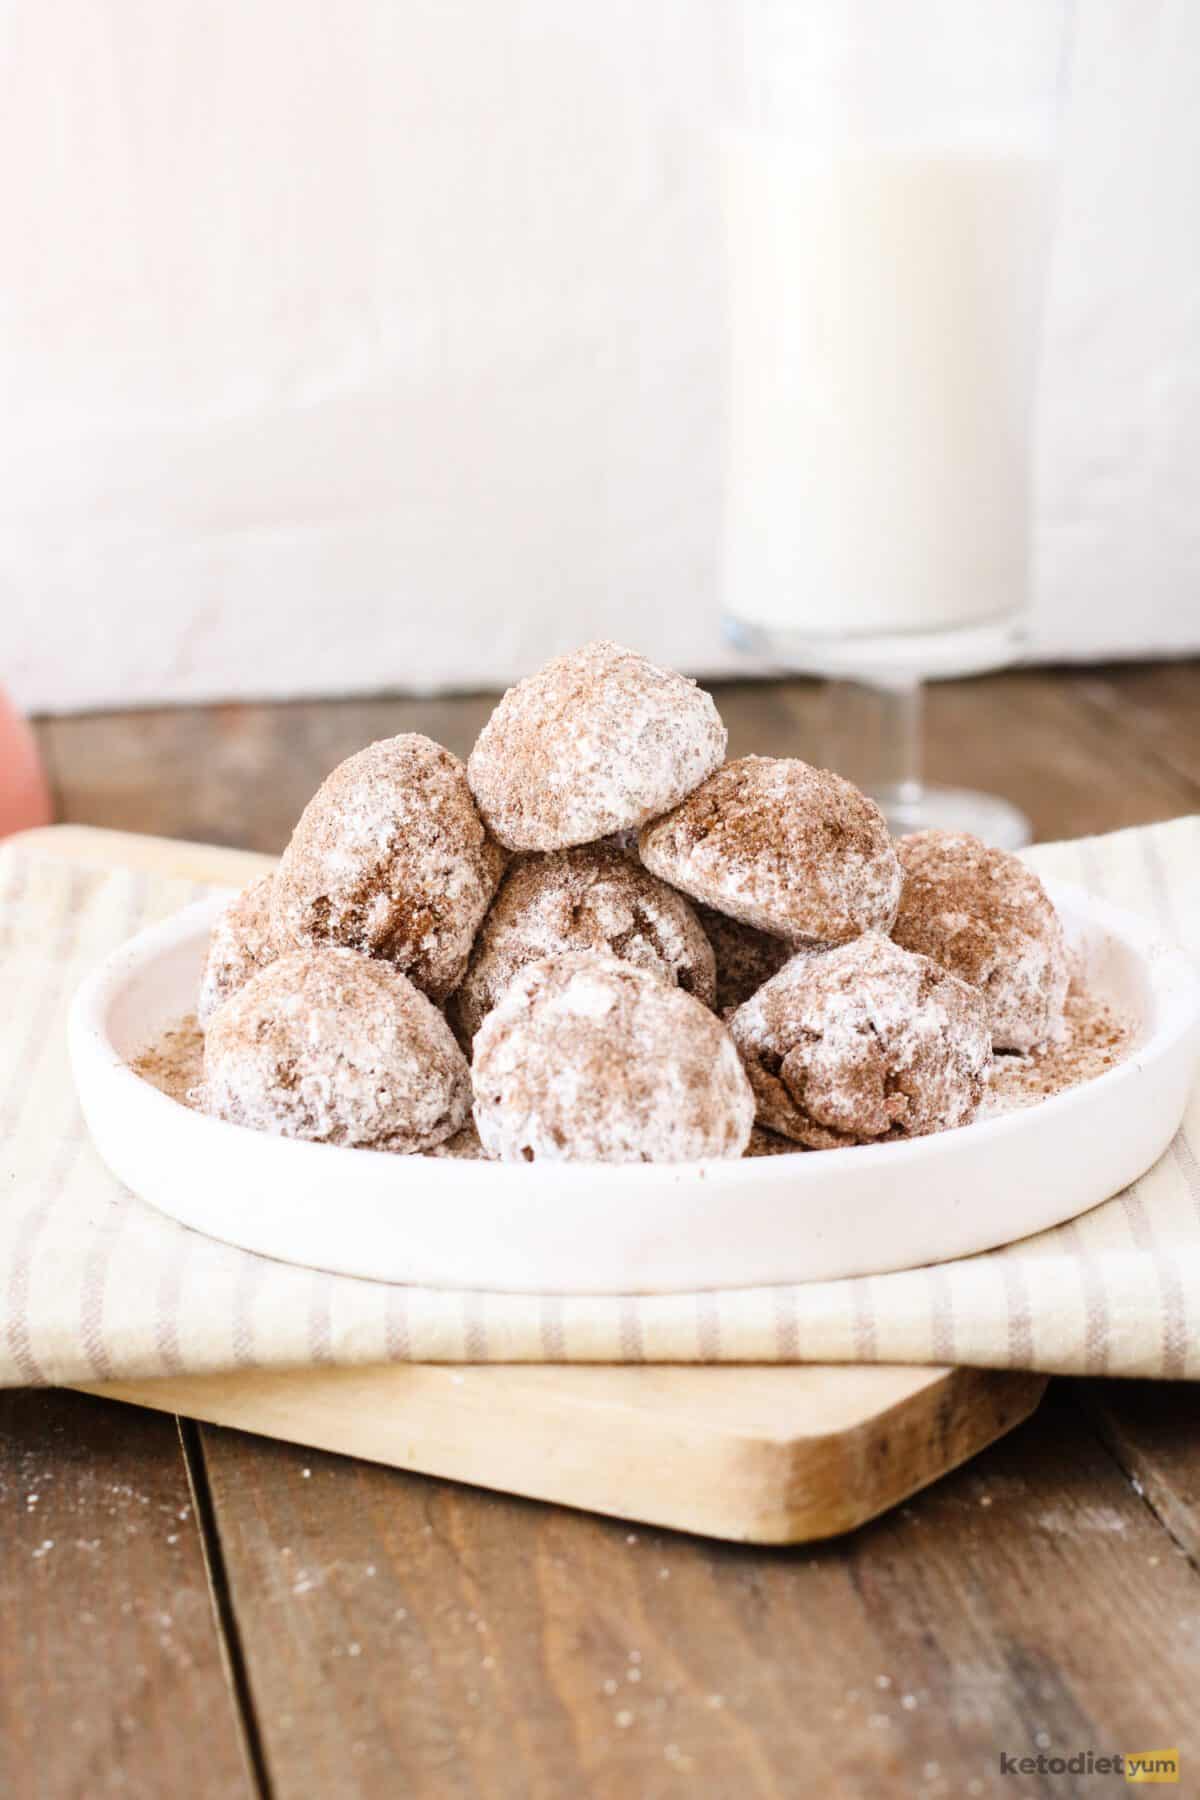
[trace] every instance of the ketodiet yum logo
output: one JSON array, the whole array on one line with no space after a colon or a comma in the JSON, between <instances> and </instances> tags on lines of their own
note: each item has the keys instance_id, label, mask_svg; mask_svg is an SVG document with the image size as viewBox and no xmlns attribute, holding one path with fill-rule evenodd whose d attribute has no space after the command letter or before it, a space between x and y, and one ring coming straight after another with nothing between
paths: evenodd
<instances>
[{"instance_id":1,"label":"ketodiet yum logo","mask_svg":"<svg viewBox=\"0 0 1200 1800\"><path fill-rule=\"evenodd\" d=\"M1042 1751L1035 1754L1013 1755L1003 1751L1000 1755L1000 1771L1002 1775L1123 1775L1126 1784L1178 1784L1180 1777L1180 1757L1178 1749L1162 1749L1153 1751L1097 1754L1089 1750L1060 1755Z\"/></svg>"}]
</instances>

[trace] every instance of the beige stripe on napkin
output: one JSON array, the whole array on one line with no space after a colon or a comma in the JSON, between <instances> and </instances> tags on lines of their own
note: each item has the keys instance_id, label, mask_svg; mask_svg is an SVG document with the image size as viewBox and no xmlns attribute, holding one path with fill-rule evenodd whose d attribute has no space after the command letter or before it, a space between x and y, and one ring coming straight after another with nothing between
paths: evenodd
<instances>
[{"instance_id":1,"label":"beige stripe on napkin","mask_svg":"<svg viewBox=\"0 0 1200 1800\"><path fill-rule=\"evenodd\" d=\"M396 1361L899 1362L1178 1377L1200 1377L1200 1102L1194 1095L1184 1128L1161 1161L1132 1188L1074 1222L1001 1251L931 1268L857 1280L667 1296L524 1296L402 1288L292 1268L209 1241L156 1214L107 1174L86 1141L67 1066L64 1023L68 1000L79 978L122 939L206 891L188 880L71 864L17 840L0 848L0 989L6 998L0 1062L0 1384L80 1382L234 1369ZM1184 820L1031 851L1030 863L1154 919L1165 934L1200 956L1200 819Z\"/></svg>"}]
</instances>

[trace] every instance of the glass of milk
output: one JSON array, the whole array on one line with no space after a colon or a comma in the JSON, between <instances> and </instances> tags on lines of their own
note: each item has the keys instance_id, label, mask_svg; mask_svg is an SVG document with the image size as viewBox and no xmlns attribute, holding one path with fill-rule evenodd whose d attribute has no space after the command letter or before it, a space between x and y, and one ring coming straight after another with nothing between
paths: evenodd
<instances>
[{"instance_id":1,"label":"glass of milk","mask_svg":"<svg viewBox=\"0 0 1200 1800\"><path fill-rule=\"evenodd\" d=\"M1009 846L1027 840L1027 821L1003 801L921 783L919 711L923 679L993 667L1015 654L1029 591L1032 408L1053 210L1067 0L737 0L730 63L734 97L721 145L729 320L725 506L722 539L722 601L732 639L779 667L817 671L849 685L831 694L843 773L865 777L898 831L943 823ZM863 768L866 745L874 744L875 768Z\"/></svg>"}]
</instances>

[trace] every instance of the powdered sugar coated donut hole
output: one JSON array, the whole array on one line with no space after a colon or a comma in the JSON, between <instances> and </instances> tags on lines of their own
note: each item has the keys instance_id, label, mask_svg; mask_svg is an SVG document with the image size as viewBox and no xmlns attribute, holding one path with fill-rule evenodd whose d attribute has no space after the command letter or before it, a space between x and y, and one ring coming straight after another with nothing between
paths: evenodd
<instances>
[{"instance_id":1,"label":"powdered sugar coated donut hole","mask_svg":"<svg viewBox=\"0 0 1200 1800\"><path fill-rule=\"evenodd\" d=\"M488 837L469 790L463 764L447 750L417 733L374 742L332 771L303 812L276 873L271 906L271 938L280 949L331 942L393 963L435 1000L445 999L462 977L476 932L493 895L505 860L503 851Z\"/></svg>"},{"instance_id":2,"label":"powdered sugar coated donut hole","mask_svg":"<svg viewBox=\"0 0 1200 1800\"><path fill-rule=\"evenodd\" d=\"M797 955L734 1015L729 1025L754 1088L759 1124L817 1150L902 1136L916 1136L968 1123L982 1100L991 1057L990 1032L981 994L923 956L906 951L881 934L871 933L830 951Z\"/></svg>"},{"instance_id":3,"label":"powdered sugar coated donut hole","mask_svg":"<svg viewBox=\"0 0 1200 1800\"><path fill-rule=\"evenodd\" d=\"M1062 1019L1070 975L1061 922L1038 877L1012 854L988 847L970 834L928 830L899 839L896 847L905 878L893 934L895 941L928 957L981 990L987 1006L994 1049L1030 1052L1051 1040Z\"/></svg>"},{"instance_id":4,"label":"powdered sugar coated donut hole","mask_svg":"<svg viewBox=\"0 0 1200 1800\"><path fill-rule=\"evenodd\" d=\"M642 863L662 878L715 910L791 942L842 943L868 930L888 930L896 913L902 877L885 822L877 806L845 779L797 760L748 756L726 764L671 813L644 828L639 838Z\"/></svg>"},{"instance_id":5,"label":"powdered sugar coated donut hole","mask_svg":"<svg viewBox=\"0 0 1200 1800\"><path fill-rule=\"evenodd\" d=\"M637 826L674 806L722 762L727 736L712 698L692 681L613 643L596 642L553 660L506 692L484 727L468 762L469 780L484 819L498 840L513 849L546 851L584 844Z\"/></svg>"},{"instance_id":6,"label":"powdered sugar coated donut hole","mask_svg":"<svg viewBox=\"0 0 1200 1800\"><path fill-rule=\"evenodd\" d=\"M270 906L273 877L267 874L252 883L233 898L217 917L212 929L197 1002L197 1018L204 1025L216 1008L256 973L274 959L276 952L270 938Z\"/></svg>"},{"instance_id":7,"label":"powdered sugar coated donut hole","mask_svg":"<svg viewBox=\"0 0 1200 1800\"><path fill-rule=\"evenodd\" d=\"M653 975L607 956L574 952L529 964L518 974L475 1038L472 1078L478 1131L487 1154L505 1161L676 1162L739 1157L746 1147L754 1118L754 1098L728 1031L703 1004Z\"/></svg>"},{"instance_id":8,"label":"powdered sugar coated donut hole","mask_svg":"<svg viewBox=\"0 0 1200 1800\"><path fill-rule=\"evenodd\" d=\"M617 848L593 845L519 860L506 876L476 941L464 980L449 1002L449 1014L461 1037L469 1041L517 973L530 962L565 951L595 951L611 955L679 987L711 1007L715 992L714 953L688 902Z\"/></svg>"},{"instance_id":9,"label":"powdered sugar coated donut hole","mask_svg":"<svg viewBox=\"0 0 1200 1800\"><path fill-rule=\"evenodd\" d=\"M468 1067L441 1013L398 969L346 949L325 947L286 953L253 977L213 1013L204 1043L203 1109L229 1122L287 1137L400 1152L427 1150L458 1132L468 1114L470 1092Z\"/></svg>"}]
</instances>

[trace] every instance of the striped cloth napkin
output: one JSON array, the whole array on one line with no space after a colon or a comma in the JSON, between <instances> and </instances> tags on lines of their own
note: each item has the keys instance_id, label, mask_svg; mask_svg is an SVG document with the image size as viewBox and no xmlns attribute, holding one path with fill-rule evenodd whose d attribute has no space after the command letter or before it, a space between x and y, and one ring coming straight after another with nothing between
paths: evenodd
<instances>
[{"instance_id":1,"label":"striped cloth napkin","mask_svg":"<svg viewBox=\"0 0 1200 1800\"><path fill-rule=\"evenodd\" d=\"M64 1042L64 1014L78 978L118 942L208 890L186 879L70 861L20 839L0 848L0 1182L0 1385L85 1382L251 1368L412 1361L866 1362L961 1364L1055 1372L1200 1377L1200 1093L1168 1154L1136 1185L1077 1220L1001 1251L918 1270L849 1281L664 1296L525 1296L404 1288L293 1268L210 1241L160 1216L110 1177L90 1148L73 1092ZM1156 919L1164 934L1200 956L1200 817L1030 851L1030 864Z\"/></svg>"}]
</instances>

